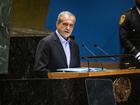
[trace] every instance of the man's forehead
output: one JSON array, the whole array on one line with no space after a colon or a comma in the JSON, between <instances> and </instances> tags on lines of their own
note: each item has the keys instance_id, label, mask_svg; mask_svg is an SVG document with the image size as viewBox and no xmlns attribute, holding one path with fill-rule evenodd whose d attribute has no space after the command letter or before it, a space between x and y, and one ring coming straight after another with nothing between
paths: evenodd
<instances>
[{"instance_id":1,"label":"man's forehead","mask_svg":"<svg viewBox=\"0 0 140 105\"><path fill-rule=\"evenodd\" d=\"M66 14L64 14L59 18L63 19L67 19L72 18L70 19L74 18L74 16Z\"/></svg>"}]
</instances>

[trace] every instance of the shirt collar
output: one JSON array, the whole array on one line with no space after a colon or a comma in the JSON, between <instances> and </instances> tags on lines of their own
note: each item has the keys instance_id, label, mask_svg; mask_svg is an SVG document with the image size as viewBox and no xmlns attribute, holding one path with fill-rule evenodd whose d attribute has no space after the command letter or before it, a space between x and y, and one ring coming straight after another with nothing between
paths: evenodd
<instances>
[{"instance_id":1,"label":"shirt collar","mask_svg":"<svg viewBox=\"0 0 140 105\"><path fill-rule=\"evenodd\" d=\"M56 29L56 33L62 44L63 43L69 43L70 41L71 40L67 40L61 36L57 30Z\"/></svg>"}]
</instances>

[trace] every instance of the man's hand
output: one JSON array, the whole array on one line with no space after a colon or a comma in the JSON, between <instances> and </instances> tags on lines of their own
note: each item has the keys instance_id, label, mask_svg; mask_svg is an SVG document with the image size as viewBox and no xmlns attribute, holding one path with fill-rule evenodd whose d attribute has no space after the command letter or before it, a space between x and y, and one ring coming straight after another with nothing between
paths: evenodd
<instances>
[{"instance_id":1,"label":"man's hand","mask_svg":"<svg viewBox=\"0 0 140 105\"><path fill-rule=\"evenodd\" d=\"M138 52L135 57L138 61L139 63L140 61L140 52Z\"/></svg>"}]
</instances>

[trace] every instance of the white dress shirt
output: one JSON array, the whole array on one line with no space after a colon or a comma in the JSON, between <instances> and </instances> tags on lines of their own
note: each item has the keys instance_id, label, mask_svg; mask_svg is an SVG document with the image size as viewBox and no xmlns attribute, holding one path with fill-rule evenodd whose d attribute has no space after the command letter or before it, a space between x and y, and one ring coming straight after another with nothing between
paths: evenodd
<instances>
[{"instance_id":1,"label":"white dress shirt","mask_svg":"<svg viewBox=\"0 0 140 105\"><path fill-rule=\"evenodd\" d=\"M59 38L64 50L66 56L68 68L69 68L71 55L70 52L70 41L65 39L61 36L57 30L56 29L56 33Z\"/></svg>"}]
</instances>

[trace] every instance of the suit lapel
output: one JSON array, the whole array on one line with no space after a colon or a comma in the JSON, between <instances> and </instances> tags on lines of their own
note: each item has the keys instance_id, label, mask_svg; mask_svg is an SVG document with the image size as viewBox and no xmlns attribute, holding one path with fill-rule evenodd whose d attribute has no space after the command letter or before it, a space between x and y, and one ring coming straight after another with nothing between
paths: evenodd
<instances>
[{"instance_id":1,"label":"suit lapel","mask_svg":"<svg viewBox=\"0 0 140 105\"><path fill-rule=\"evenodd\" d=\"M54 36L55 43L55 47L56 45L59 51L58 54L60 51L61 57L61 59L63 59L65 65L67 65L66 56L62 45L59 39L56 34L55 32L53 36Z\"/></svg>"},{"instance_id":2,"label":"suit lapel","mask_svg":"<svg viewBox=\"0 0 140 105\"><path fill-rule=\"evenodd\" d=\"M73 59L73 48L74 50L72 43L70 41L70 52L71 54L70 65L69 67L71 67Z\"/></svg>"}]
</instances>

